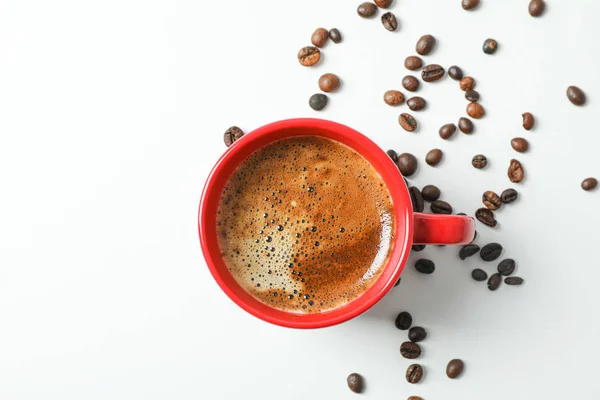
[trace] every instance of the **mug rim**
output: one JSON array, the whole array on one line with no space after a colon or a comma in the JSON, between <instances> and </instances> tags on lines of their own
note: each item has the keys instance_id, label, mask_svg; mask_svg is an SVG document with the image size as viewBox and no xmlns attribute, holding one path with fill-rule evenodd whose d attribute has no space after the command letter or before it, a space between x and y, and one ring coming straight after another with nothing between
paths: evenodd
<instances>
[{"instance_id":1,"label":"mug rim","mask_svg":"<svg viewBox=\"0 0 600 400\"><path fill-rule=\"evenodd\" d=\"M382 149L370 139L352 128L335 122L319 119L305 118L278 121L265 125L245 135L230 146L220 157L209 174L202 192L198 214L198 230L201 248L209 270L219 286L232 301L247 312L267 322L285 327L305 329L320 328L334 325L344 322L364 313L378 302L396 283L408 259L413 236L413 215L412 204L406 184L396 165ZM351 148L367 160L380 175L390 195L390 199L394 207L395 227L390 254L377 279L365 292L342 306L321 313L307 314L281 310L270 306L251 296L231 275L221 257L215 233L218 202L224 185L238 165L252 153L272 142L286 138L297 136L316 136L328 138Z\"/></svg>"}]
</instances>

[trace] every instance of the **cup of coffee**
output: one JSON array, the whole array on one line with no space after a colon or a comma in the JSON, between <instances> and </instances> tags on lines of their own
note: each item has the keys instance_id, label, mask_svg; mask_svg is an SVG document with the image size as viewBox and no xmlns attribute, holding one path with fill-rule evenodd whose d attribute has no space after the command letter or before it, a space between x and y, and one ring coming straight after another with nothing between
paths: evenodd
<instances>
[{"instance_id":1,"label":"cup of coffee","mask_svg":"<svg viewBox=\"0 0 600 400\"><path fill-rule=\"evenodd\" d=\"M214 278L225 293L237 304L249 313L270 323L293 328L320 328L344 322L363 313L380 300L397 282L414 244L466 244L474 239L474 221L471 217L417 213L413 211L408 189L396 165L373 141L349 127L329 121L314 119L294 119L272 123L247 134L230 146L213 168L204 187L199 210L199 237L204 256Z\"/></svg>"}]
</instances>

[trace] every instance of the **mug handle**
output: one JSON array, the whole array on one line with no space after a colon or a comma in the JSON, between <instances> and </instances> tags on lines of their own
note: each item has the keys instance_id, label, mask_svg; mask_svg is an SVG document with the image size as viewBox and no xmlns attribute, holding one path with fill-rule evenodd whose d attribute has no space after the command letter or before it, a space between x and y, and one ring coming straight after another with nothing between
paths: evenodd
<instances>
[{"instance_id":1,"label":"mug handle","mask_svg":"<svg viewBox=\"0 0 600 400\"><path fill-rule=\"evenodd\" d=\"M475 237L475 223L473 218L466 216L414 213L414 225L413 244L445 244L462 245L471 243Z\"/></svg>"}]
</instances>

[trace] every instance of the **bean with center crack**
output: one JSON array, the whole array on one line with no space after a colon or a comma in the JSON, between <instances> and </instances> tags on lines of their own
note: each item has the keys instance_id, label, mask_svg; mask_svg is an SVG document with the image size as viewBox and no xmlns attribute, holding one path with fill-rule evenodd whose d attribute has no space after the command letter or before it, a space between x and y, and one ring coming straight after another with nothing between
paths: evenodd
<instances>
[{"instance_id":1,"label":"bean with center crack","mask_svg":"<svg viewBox=\"0 0 600 400\"><path fill-rule=\"evenodd\" d=\"M518 197L518 192L514 189L510 188L512 189L507 189L502 192L501 197L502 200L504 204L508 204L514 202Z\"/></svg>"},{"instance_id":2,"label":"bean with center crack","mask_svg":"<svg viewBox=\"0 0 600 400\"><path fill-rule=\"evenodd\" d=\"M402 343L402 344L400 348L400 352L403 357L409 359L414 359L418 358L421 354L422 351L419 345L415 343L409 341Z\"/></svg>"},{"instance_id":3,"label":"bean with center crack","mask_svg":"<svg viewBox=\"0 0 600 400\"><path fill-rule=\"evenodd\" d=\"M498 272L499 273L504 276L508 276L514 273L516 267L516 263L513 259L507 258L509 259L505 259L500 262L497 268Z\"/></svg>"},{"instance_id":4,"label":"bean with center crack","mask_svg":"<svg viewBox=\"0 0 600 400\"><path fill-rule=\"evenodd\" d=\"M400 126L405 130L409 132L413 132L417 130L418 126L417 121L410 114L406 113L402 113L399 117L398 121L399 121Z\"/></svg>"},{"instance_id":5,"label":"bean with center crack","mask_svg":"<svg viewBox=\"0 0 600 400\"><path fill-rule=\"evenodd\" d=\"M438 200L436 200L431 203L430 207L432 212L436 214L452 214L453 208L452 210L452 206L448 203L444 201Z\"/></svg>"},{"instance_id":6,"label":"bean with center crack","mask_svg":"<svg viewBox=\"0 0 600 400\"><path fill-rule=\"evenodd\" d=\"M482 248L480 252L480 256L483 261L490 262L496 260L502 254L503 248L499 243L493 242L486 245Z\"/></svg>"},{"instance_id":7,"label":"bean with center crack","mask_svg":"<svg viewBox=\"0 0 600 400\"><path fill-rule=\"evenodd\" d=\"M521 163L518 160L512 159L508 169L508 176L511 182L516 183L522 182L525 176L525 173Z\"/></svg>"},{"instance_id":8,"label":"bean with center crack","mask_svg":"<svg viewBox=\"0 0 600 400\"><path fill-rule=\"evenodd\" d=\"M487 191L483 194L482 198L482 202L488 209L492 210L496 210L502 206L502 201L501 197L494 192L492 191Z\"/></svg>"},{"instance_id":9,"label":"bean with center crack","mask_svg":"<svg viewBox=\"0 0 600 400\"><path fill-rule=\"evenodd\" d=\"M478 220L482 223L488 226L492 227L496 227L497 223L493 211L490 210L486 208L481 208L477 210L475 215L477 219Z\"/></svg>"},{"instance_id":10,"label":"bean with center crack","mask_svg":"<svg viewBox=\"0 0 600 400\"><path fill-rule=\"evenodd\" d=\"M240 128L236 126L232 126L225 131L224 136L224 141L227 147L231 146L234 142L241 138L244 134L244 133Z\"/></svg>"},{"instance_id":11,"label":"bean with center crack","mask_svg":"<svg viewBox=\"0 0 600 400\"><path fill-rule=\"evenodd\" d=\"M474 244L467 244L462 247L459 252L459 257L462 261L463 260L476 254L480 251L480 247L478 245Z\"/></svg>"}]
</instances>

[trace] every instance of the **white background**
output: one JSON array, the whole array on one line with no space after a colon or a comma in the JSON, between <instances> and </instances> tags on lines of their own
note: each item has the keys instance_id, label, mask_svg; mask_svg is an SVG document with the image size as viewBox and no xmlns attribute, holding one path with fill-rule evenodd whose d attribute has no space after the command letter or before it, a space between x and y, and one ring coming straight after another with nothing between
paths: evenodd
<instances>
[{"instance_id":1,"label":"white background","mask_svg":"<svg viewBox=\"0 0 600 400\"><path fill-rule=\"evenodd\" d=\"M0 399L356 399L344 382L351 371L365 375L368 387L363 399L401 399L417 394L426 399L600 399L597 362L600 352L598 236L600 192L586 193L579 188L582 178L600 175L598 118L600 2L593 0L550 0L546 15L536 20L527 14L527 0L484 0L476 12L463 11L458 0L395 0L393 9L402 26L396 34L385 31L378 18L364 21L355 14L359 1L281 0L182 1L154 0L55 1L3 0L0 7ZM221 292L208 272L198 244L196 215L201 189L210 168L224 150L222 131L235 124L249 131L271 121L293 117L321 117L345 123L365 133L383 147L414 153L420 160L434 146L446 152L443 163L435 169L422 162L413 184L437 184L457 212L474 213L485 190L501 191L512 186L505 175L509 160L517 155L510 147L510 138L524 135L531 143L531 152L520 156L528 178L517 186L522 198L496 213L501 225L495 230L480 225L478 244L499 240L505 246L504 256L515 258L526 285L490 291L470 278L472 268L496 269L475 257L461 263L454 247L430 248L418 255L434 259L438 270L431 276L417 274L413 255L400 285L364 316L337 327L315 331L295 331L269 325L244 313ZM404 57L412 54L419 35L435 34L440 45L425 61L460 66L475 79L488 115L477 123L477 133L441 141L436 129L463 116L466 102L452 79L425 85L419 94L428 100L428 110L415 114L422 127L415 135L401 130L396 118L406 107L390 108L381 101L385 90L401 87ZM429 333L420 361L427 371L423 382L412 387L403 377L409 363L397 351L407 335L393 326L396 313L407 309ZM326 45L322 62L315 68L300 67L295 55L318 26L340 28L344 43ZM323 113L312 112L306 103L324 72L338 73L344 84ZM468 366L461 380L449 381L444 372L448 359L462 358ZM568 102L564 91L573 83L588 94L588 105L579 109ZM484 55L480 47L487 37L496 38L501 46L495 56ZM538 122L534 132L521 129L521 113L534 112ZM471 168L471 156L483 152L491 161L486 171Z\"/></svg>"}]
</instances>

